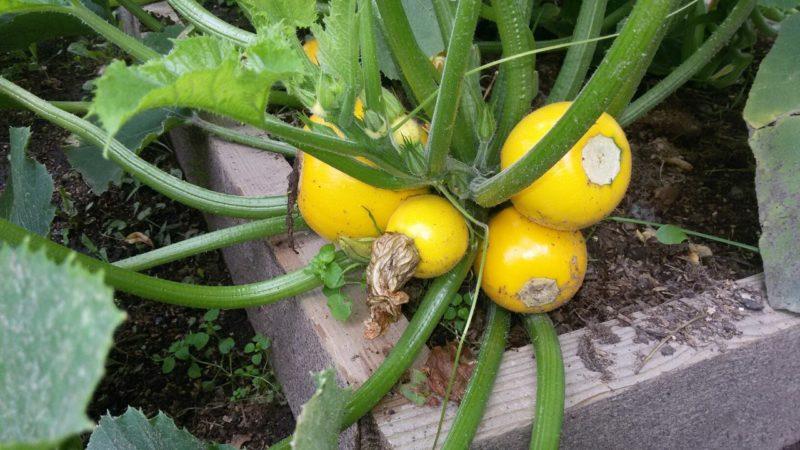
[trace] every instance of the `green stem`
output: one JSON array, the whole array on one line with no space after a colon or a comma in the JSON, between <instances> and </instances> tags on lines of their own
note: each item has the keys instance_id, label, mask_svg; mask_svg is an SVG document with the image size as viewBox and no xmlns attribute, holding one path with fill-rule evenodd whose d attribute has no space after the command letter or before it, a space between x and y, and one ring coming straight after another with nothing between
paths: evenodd
<instances>
[{"instance_id":1,"label":"green stem","mask_svg":"<svg viewBox=\"0 0 800 450\"><path fill-rule=\"evenodd\" d=\"M495 165L499 159L499 150L513 128L530 109L532 101L538 88L537 84L535 66L535 56L531 56L512 60L501 65L499 76L504 77L503 89L495 91L495 94L502 92L501 104L498 109L497 125L495 135L487 147L479 152L478 167L484 170ZM534 46L534 39L522 12L519 9L517 0L494 0L492 4L497 14L497 25L503 48L503 56L509 56L531 51Z\"/></svg>"},{"instance_id":2,"label":"green stem","mask_svg":"<svg viewBox=\"0 0 800 450\"><path fill-rule=\"evenodd\" d=\"M574 99L583 84L595 51L597 43L593 42L571 47L568 51L553 87L548 95L547 102L551 103ZM607 1L603 0L587 0L582 2L572 39L579 40L594 38L599 35L602 27Z\"/></svg>"},{"instance_id":3,"label":"green stem","mask_svg":"<svg viewBox=\"0 0 800 450\"><path fill-rule=\"evenodd\" d=\"M651 89L629 105L619 117L619 121L622 126L627 126L645 114L670 95L702 69L727 43L740 27L747 19L756 4L756 0L739 0L726 18L708 39L691 56Z\"/></svg>"},{"instance_id":4,"label":"green stem","mask_svg":"<svg viewBox=\"0 0 800 450\"><path fill-rule=\"evenodd\" d=\"M481 0L461 0L458 4L440 87L431 123L431 131L426 151L428 173L434 177L439 175L445 167L455 127L458 108L462 92L462 87L470 55L471 45L481 5Z\"/></svg>"},{"instance_id":5,"label":"green stem","mask_svg":"<svg viewBox=\"0 0 800 450\"><path fill-rule=\"evenodd\" d=\"M245 47L254 43L256 39L256 35L250 32L234 26L218 18L198 3L193 0L168 0L169 4L184 18L200 30L209 34L229 40L240 46Z\"/></svg>"},{"instance_id":6,"label":"green stem","mask_svg":"<svg viewBox=\"0 0 800 450\"><path fill-rule=\"evenodd\" d=\"M761 11L759 7L755 7L753 11L751 16L752 20L758 31L764 34L765 36L775 38L779 33L769 24L764 16Z\"/></svg>"},{"instance_id":7,"label":"green stem","mask_svg":"<svg viewBox=\"0 0 800 450\"><path fill-rule=\"evenodd\" d=\"M614 10L609 13L605 18L602 25L602 31L606 32L612 29L621 21L626 17L627 17L633 8L635 2L629 0Z\"/></svg>"},{"instance_id":8,"label":"green stem","mask_svg":"<svg viewBox=\"0 0 800 450\"><path fill-rule=\"evenodd\" d=\"M101 148L107 147L108 157L141 182L173 200L211 214L247 218L266 218L286 214L286 196L264 197L244 197L219 193L205 189L179 179L156 168L114 139L109 140L109 136L100 128L89 122L59 109L0 76L0 91L39 116L79 136L89 143Z\"/></svg>"},{"instance_id":9,"label":"green stem","mask_svg":"<svg viewBox=\"0 0 800 450\"><path fill-rule=\"evenodd\" d=\"M164 280L144 275L109 264L71 250L30 232L0 218L0 239L14 246L26 243L34 250L43 249L48 257L59 263L70 260L94 272L101 272L106 283L118 290L147 299L175 305L199 308L243 308L269 304L314 289L322 284L318 277L301 269L263 282L233 286L201 286Z\"/></svg>"},{"instance_id":10,"label":"green stem","mask_svg":"<svg viewBox=\"0 0 800 450\"><path fill-rule=\"evenodd\" d=\"M160 265L210 251L257 239L261 239L287 232L286 217L280 216L273 218L255 221L234 226L186 239L180 242L114 262L114 266L138 272ZM302 230L307 228L303 219L297 216L294 220L294 226L296 230Z\"/></svg>"},{"instance_id":11,"label":"green stem","mask_svg":"<svg viewBox=\"0 0 800 450\"><path fill-rule=\"evenodd\" d=\"M675 226L686 234L740 248L757 253L761 253L758 247L723 238L694 231ZM604 219L624 223L628 223L651 226L654 227L660 227L665 226L665 224L617 216L610 216Z\"/></svg>"},{"instance_id":12,"label":"green stem","mask_svg":"<svg viewBox=\"0 0 800 450\"><path fill-rule=\"evenodd\" d=\"M392 55L415 99L419 103L437 91L439 75L431 62L421 49L415 39L401 0L380 0L375 3L381 18L381 24L384 30L384 36ZM471 161L475 154L474 142L472 133L462 132L455 134L453 142L454 153L461 161ZM469 130L464 119L460 113L457 122L457 129ZM430 118L434 115L434 108L428 106L423 109Z\"/></svg>"},{"instance_id":13,"label":"green stem","mask_svg":"<svg viewBox=\"0 0 800 450\"><path fill-rule=\"evenodd\" d=\"M133 0L117 0L122 7L123 7L141 22L147 28L152 31L158 32L163 31L164 25L156 18L143 9L143 7Z\"/></svg>"},{"instance_id":14,"label":"green stem","mask_svg":"<svg viewBox=\"0 0 800 450\"><path fill-rule=\"evenodd\" d=\"M51 101L50 103L54 106L64 111L74 114L87 114L91 106L91 102L83 101Z\"/></svg>"},{"instance_id":15,"label":"green stem","mask_svg":"<svg viewBox=\"0 0 800 450\"><path fill-rule=\"evenodd\" d=\"M481 420L499 368L505 348L507 335L510 324L510 313L492 303L488 307L487 324L480 347L480 352L471 377L447 437L442 446L442 450L456 450L468 448L473 439Z\"/></svg>"},{"instance_id":16,"label":"green stem","mask_svg":"<svg viewBox=\"0 0 800 450\"><path fill-rule=\"evenodd\" d=\"M67 10L70 14L79 19L96 32L112 43L116 45L136 59L142 62L151 59L159 57L159 53L132 37L125 33L96 14L77 0L72 0L71 5Z\"/></svg>"},{"instance_id":17,"label":"green stem","mask_svg":"<svg viewBox=\"0 0 800 450\"><path fill-rule=\"evenodd\" d=\"M475 247L472 247L456 267L446 274L437 278L432 282L405 330L383 362L372 374L352 395L345 408L345 414L341 425L342 429L347 428L372 409L393 387L411 365L441 319L448 306L452 295L457 292L470 269L476 253ZM272 446L268 450L281 450L290 449L291 435Z\"/></svg>"},{"instance_id":18,"label":"green stem","mask_svg":"<svg viewBox=\"0 0 800 450\"><path fill-rule=\"evenodd\" d=\"M381 154L355 142L328 135L301 129L281 121L271 116L267 116L260 124L252 123L262 129L280 138L287 143L294 146L341 171L361 181L380 188L396 190L427 185L426 181L406 175L401 169L387 159L388 153ZM372 167L353 158L359 156L364 157L375 163L379 168Z\"/></svg>"},{"instance_id":19,"label":"green stem","mask_svg":"<svg viewBox=\"0 0 800 450\"><path fill-rule=\"evenodd\" d=\"M536 375L536 399L534 420L530 445L530 450L557 449L559 445L564 412L565 384L564 368L560 345L555 329L552 322L547 314L533 314L525 316L524 321L533 344L537 370Z\"/></svg>"},{"instance_id":20,"label":"green stem","mask_svg":"<svg viewBox=\"0 0 800 450\"><path fill-rule=\"evenodd\" d=\"M360 23L360 40L362 68L364 76L365 98L365 104L367 109L383 113L383 99L381 77L377 52L375 30L376 23L372 8L372 0L361 0L359 9Z\"/></svg>"},{"instance_id":21,"label":"green stem","mask_svg":"<svg viewBox=\"0 0 800 450\"><path fill-rule=\"evenodd\" d=\"M472 196L478 204L485 207L497 205L529 185L562 158L604 111L614 115L625 105L619 103L621 99L620 91L632 91L639 83L647 68L647 64L631 64L631 55L648 60L652 57L666 29L667 19L673 0L640 0L636 4L621 33L592 77L567 112L547 134L521 159L495 176L477 183L473 183Z\"/></svg>"},{"instance_id":22,"label":"green stem","mask_svg":"<svg viewBox=\"0 0 800 450\"><path fill-rule=\"evenodd\" d=\"M223 126L207 121L196 116L187 122L209 133L231 142L233 142L259 149L273 152L287 156L292 157L296 155L297 151L294 147L279 141L272 140L265 137L254 136L237 131L228 127Z\"/></svg>"}]
</instances>

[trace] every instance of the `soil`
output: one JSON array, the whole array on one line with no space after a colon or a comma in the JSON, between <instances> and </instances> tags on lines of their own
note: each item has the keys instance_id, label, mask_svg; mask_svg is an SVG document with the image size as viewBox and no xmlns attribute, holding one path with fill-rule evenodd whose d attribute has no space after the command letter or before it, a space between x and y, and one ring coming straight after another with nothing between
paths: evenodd
<instances>
[{"instance_id":1,"label":"soil","mask_svg":"<svg viewBox=\"0 0 800 450\"><path fill-rule=\"evenodd\" d=\"M248 385L240 380L229 383L218 377L213 388L204 388L200 381L212 379L213 373L207 369L199 380L192 380L186 375L187 364L179 361L173 373L163 375L160 363L153 360L153 355L163 355L173 341L195 331L205 311L155 303L117 292L117 305L127 312L127 320L116 331L114 344L107 361L106 372L88 408L88 415L95 420L105 414L118 415L124 413L128 405L142 409L149 417L162 410L201 439L263 448L289 435L294 428L294 419L278 388L237 401L229 401L234 389ZM206 232L205 220L197 211L171 201L129 178L100 196L94 195L77 172L71 169L63 151L68 133L24 111L0 111L0 190L7 172L8 130L9 126L30 126L33 134L28 149L30 156L45 165L55 184L54 202L58 212L51 229L51 238L75 250L113 261L147 251L147 244L128 244L123 239L132 232L142 232L158 247ZM55 100L82 100L89 94L81 88L83 83L97 76L102 63L68 53L66 40L39 46L40 67L31 66L21 55L1 55L0 62L10 79L43 98ZM156 268L145 273L164 279L208 285L232 284L219 251L209 253ZM222 328L216 332L221 338L232 336L236 342L231 361L233 368L249 364L249 357L241 349L254 336L244 310L221 311L216 323ZM174 156L167 143L152 145L141 155L166 171L181 175ZM263 372L276 386L269 367L265 364Z\"/></svg>"}]
</instances>

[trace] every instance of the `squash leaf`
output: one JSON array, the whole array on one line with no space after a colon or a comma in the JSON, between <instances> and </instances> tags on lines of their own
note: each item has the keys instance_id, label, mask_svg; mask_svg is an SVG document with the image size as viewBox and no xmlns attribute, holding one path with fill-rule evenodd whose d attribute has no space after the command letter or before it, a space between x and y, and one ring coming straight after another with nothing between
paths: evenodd
<instances>
[{"instance_id":1,"label":"squash leaf","mask_svg":"<svg viewBox=\"0 0 800 450\"><path fill-rule=\"evenodd\" d=\"M239 5L248 17L251 22L257 29L266 25L282 22L293 27L304 28L311 26L315 21L317 17L316 8L316 0L237 0Z\"/></svg>"},{"instance_id":2,"label":"squash leaf","mask_svg":"<svg viewBox=\"0 0 800 450\"><path fill-rule=\"evenodd\" d=\"M356 92L361 90L361 71L358 62L359 54L358 19L355 0L335 0L330 3L330 12L324 21L324 28L318 24L312 24L311 29L319 44L318 58L323 71L337 77Z\"/></svg>"},{"instance_id":3,"label":"squash leaf","mask_svg":"<svg viewBox=\"0 0 800 450\"><path fill-rule=\"evenodd\" d=\"M335 450L339 448L338 444L341 424L347 402L350 396L350 391L339 387L336 383L335 375L333 369L327 369L313 375L317 386L315 393L303 406L301 413L298 417L294 434L291 443L292 450Z\"/></svg>"},{"instance_id":4,"label":"squash leaf","mask_svg":"<svg viewBox=\"0 0 800 450\"><path fill-rule=\"evenodd\" d=\"M6 183L5 189L0 195L0 216L19 226L46 237L55 214L55 208L51 203L54 186L52 178L42 164L26 157L26 151L31 133L29 128L10 128L10 176Z\"/></svg>"},{"instance_id":5,"label":"squash leaf","mask_svg":"<svg viewBox=\"0 0 800 450\"><path fill-rule=\"evenodd\" d=\"M107 415L102 416L98 425L92 434L86 450L126 450L149 449L190 450L200 449L205 450L235 450L232 446L203 442L184 429L177 428L172 419L160 411L155 417L149 419L139 410L129 406L123 415L114 417Z\"/></svg>"},{"instance_id":6,"label":"squash leaf","mask_svg":"<svg viewBox=\"0 0 800 450\"><path fill-rule=\"evenodd\" d=\"M24 246L13 248L3 245L0 249L0 273L6 275L0 285L0 389L0 448L50 448L72 435L93 428L93 423L84 413L93 392L103 373L105 359L112 342L113 332L125 315L114 306L112 289L104 285L102 273L90 273L80 266L69 262L57 264L48 259L43 251L33 252Z\"/></svg>"},{"instance_id":7,"label":"squash leaf","mask_svg":"<svg viewBox=\"0 0 800 450\"><path fill-rule=\"evenodd\" d=\"M287 28L279 24L262 31L254 44L241 50L230 42L210 36L200 36L176 41L173 50L166 56L133 66L127 66L120 60L109 65L102 76L96 80L95 98L90 111L113 137L124 123L145 110L169 106L194 108L230 117L238 121L257 126L263 123L270 87L278 81L290 84L304 74L301 57L292 46L294 35L286 32Z\"/></svg>"},{"instance_id":8,"label":"squash leaf","mask_svg":"<svg viewBox=\"0 0 800 450\"><path fill-rule=\"evenodd\" d=\"M797 238L797 233L800 228L800 179L797 175L800 171L800 152L797 147L800 140L800 93L797 88L800 83L800 15L794 15L784 20L778 37L773 47L761 63L749 95L743 116L752 130L749 142L756 159L756 189L762 233L759 243L760 251L763 260L768 298L771 307L800 313L800 261L797 257L800 252L800 242Z\"/></svg>"}]
</instances>

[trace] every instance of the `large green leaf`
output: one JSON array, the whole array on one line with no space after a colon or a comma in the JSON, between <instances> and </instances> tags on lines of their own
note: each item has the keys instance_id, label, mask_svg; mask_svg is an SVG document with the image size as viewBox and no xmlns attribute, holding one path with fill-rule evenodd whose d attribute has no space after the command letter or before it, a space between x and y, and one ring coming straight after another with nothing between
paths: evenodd
<instances>
[{"instance_id":1,"label":"large green leaf","mask_svg":"<svg viewBox=\"0 0 800 450\"><path fill-rule=\"evenodd\" d=\"M258 125L263 121L270 87L276 82L294 79L303 73L303 63L300 56L293 48L295 36L286 32L286 27L279 24L261 31L255 44L241 50L228 41L209 36L194 37L177 41L172 51L166 56L135 66L127 66L121 61L112 62L96 82L95 98L90 112L97 116L105 129L112 135L117 133L125 122L145 110L170 106L191 107L227 116L245 123Z\"/></svg>"},{"instance_id":2,"label":"large green leaf","mask_svg":"<svg viewBox=\"0 0 800 450\"><path fill-rule=\"evenodd\" d=\"M283 21L286 24L295 27L305 28L311 26L315 21L317 16L316 9L316 0L238 0L237 2L248 17L253 25L258 28L268 24L272 24Z\"/></svg>"},{"instance_id":3,"label":"large green leaf","mask_svg":"<svg viewBox=\"0 0 800 450\"><path fill-rule=\"evenodd\" d=\"M341 422L344 414L344 408L350 396L350 391L339 387L336 383L335 374L332 369L327 369L314 375L317 386L315 393L303 406L302 411L298 418L294 434L292 438L291 445L294 450L309 450L338 449L338 445Z\"/></svg>"},{"instance_id":4,"label":"large green leaf","mask_svg":"<svg viewBox=\"0 0 800 450\"><path fill-rule=\"evenodd\" d=\"M93 424L84 413L94 389L103 373L106 355L112 343L112 333L125 316L113 304L111 289L103 284L102 274L92 274L69 261L59 265L47 259L43 251L34 252L22 247L14 249L4 245L0 250L0 271L3 275L0 292L0 448L48 448L68 437L91 428Z\"/></svg>"},{"instance_id":5,"label":"large green leaf","mask_svg":"<svg viewBox=\"0 0 800 450\"><path fill-rule=\"evenodd\" d=\"M780 117L793 113L800 112L800 72L800 14L785 19L782 23L780 34L773 47L761 63L749 95L743 114L745 119L752 128L760 128L774 121Z\"/></svg>"},{"instance_id":6,"label":"large green leaf","mask_svg":"<svg viewBox=\"0 0 800 450\"><path fill-rule=\"evenodd\" d=\"M147 449L158 450L162 449L177 450L235 450L232 446L203 442L184 429L178 429L171 418L160 412L153 419L148 419L140 410L129 407L123 415L115 417L108 415L101 417L99 424L92 434L86 450L143 450Z\"/></svg>"},{"instance_id":7,"label":"large green leaf","mask_svg":"<svg viewBox=\"0 0 800 450\"><path fill-rule=\"evenodd\" d=\"M8 52L14 50L26 49L32 44L63 36L84 36L93 34L91 28L87 27L78 19L54 13L40 13L38 14L8 14L0 16L0 52Z\"/></svg>"},{"instance_id":8,"label":"large green leaf","mask_svg":"<svg viewBox=\"0 0 800 450\"><path fill-rule=\"evenodd\" d=\"M100 195L108 189L110 184L120 185L123 175L123 171L120 166L104 156L101 148L86 142L80 141L78 145L68 148L66 152L67 157L72 167L79 171L84 179L95 194ZM172 108L160 108L152 110L144 111L123 125L115 138L131 150L138 154L141 150L161 135L173 127L183 122L178 111Z\"/></svg>"},{"instance_id":9,"label":"large green leaf","mask_svg":"<svg viewBox=\"0 0 800 450\"><path fill-rule=\"evenodd\" d=\"M749 142L757 161L756 188L762 232L759 244L763 261L769 302L772 307L800 312L800 246L798 235L800 228L800 160L800 116L794 115L800 112L800 92L797 87L800 83L800 14L783 21L779 37L759 68L744 111L744 118L753 129Z\"/></svg>"},{"instance_id":10,"label":"large green leaf","mask_svg":"<svg viewBox=\"0 0 800 450\"><path fill-rule=\"evenodd\" d=\"M356 92L360 91L360 78L361 72L358 63L359 48L358 27L359 22L356 13L356 0L333 0L330 5L330 12L324 21L324 27L314 23L311 28L313 33L319 44L318 57L321 68L326 72L338 76L340 80L349 83Z\"/></svg>"},{"instance_id":11,"label":"large green leaf","mask_svg":"<svg viewBox=\"0 0 800 450\"><path fill-rule=\"evenodd\" d=\"M6 181L6 188L0 195L0 217L5 218L11 222L43 236L47 235L55 213L55 208L51 203L53 188L53 180L43 165L26 157L26 150L31 133L29 128L10 128L10 179Z\"/></svg>"}]
</instances>

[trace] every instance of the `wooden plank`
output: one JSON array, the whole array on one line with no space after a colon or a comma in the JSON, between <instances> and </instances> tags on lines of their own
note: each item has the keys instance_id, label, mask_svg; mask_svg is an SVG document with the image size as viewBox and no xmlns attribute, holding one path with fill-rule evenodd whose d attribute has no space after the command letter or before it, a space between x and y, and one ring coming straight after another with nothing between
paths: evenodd
<instances>
[{"instance_id":1,"label":"wooden plank","mask_svg":"<svg viewBox=\"0 0 800 450\"><path fill-rule=\"evenodd\" d=\"M742 335L723 341L724 351L714 345L696 348L673 343L674 353L668 356L657 354L637 373L641 357L654 348L655 342L637 343L634 328L617 320L605 323L620 340L616 344L593 343L613 361L609 376L590 370L577 353L587 329L560 335L566 370L566 415L562 445L566 448L779 448L800 439L800 360L800 317L774 311L767 307L759 313L742 310L743 318L734 324ZM531 345L506 352L485 414L474 443L475 448L527 448L535 401L535 365ZM439 415L439 408L416 407L400 396L395 396L385 400L374 412L377 423L389 443L396 449L431 449ZM456 407L451 405L442 433L449 429ZM760 276L744 281L745 286L760 285ZM646 322L648 315L640 314L634 321L635 326Z\"/></svg>"}]
</instances>

